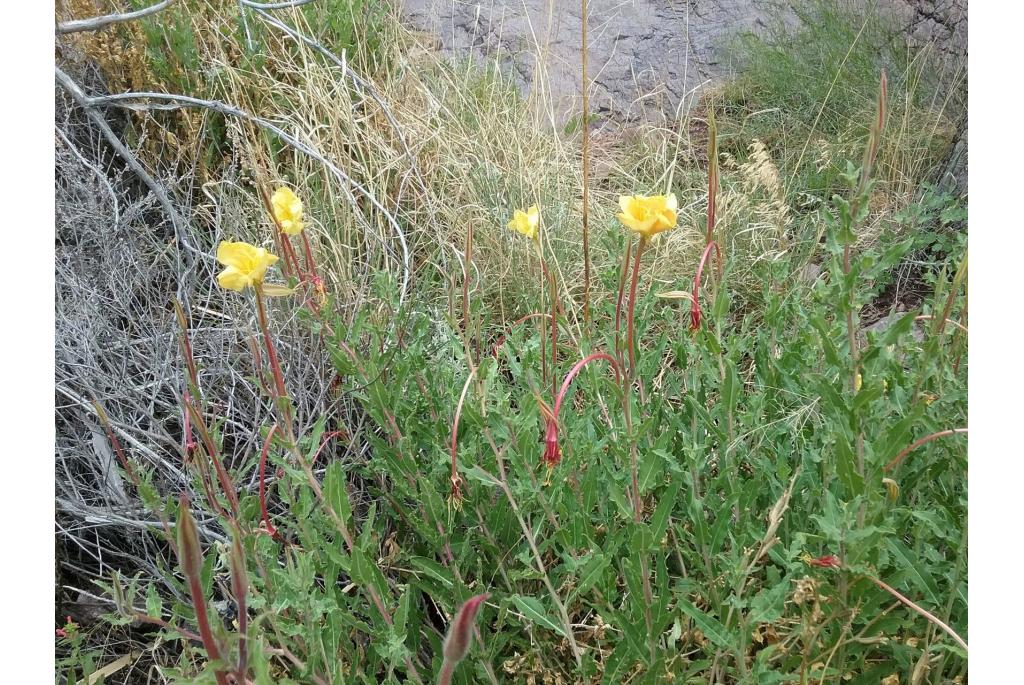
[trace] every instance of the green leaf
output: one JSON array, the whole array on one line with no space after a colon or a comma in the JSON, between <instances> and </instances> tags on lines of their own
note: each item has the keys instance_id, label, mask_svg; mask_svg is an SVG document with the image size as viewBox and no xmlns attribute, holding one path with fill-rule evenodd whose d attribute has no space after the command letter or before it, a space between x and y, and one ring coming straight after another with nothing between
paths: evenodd
<instances>
[{"instance_id":1,"label":"green leaf","mask_svg":"<svg viewBox=\"0 0 1024 685\"><path fill-rule=\"evenodd\" d=\"M857 470L856 457L849 443L844 436L838 436L835 445L835 454L836 470L840 481L851 497L860 496L864 491L864 480Z\"/></svg>"},{"instance_id":2,"label":"green leaf","mask_svg":"<svg viewBox=\"0 0 1024 685\"><path fill-rule=\"evenodd\" d=\"M420 557L413 557L408 561L412 566L429 576L439 581L447 587L454 587L454 581L451 575L442 565L431 559Z\"/></svg>"},{"instance_id":3,"label":"green leaf","mask_svg":"<svg viewBox=\"0 0 1024 685\"><path fill-rule=\"evenodd\" d=\"M678 495L682 484L681 480L677 478L672 483L668 489L660 497L659 502L650 522L650 528L653 539L656 544L660 542L666 533L669 518L675 506Z\"/></svg>"},{"instance_id":4,"label":"green leaf","mask_svg":"<svg viewBox=\"0 0 1024 685\"><path fill-rule=\"evenodd\" d=\"M571 597L579 596L591 588L600 580L611 563L611 557L596 549L593 555L584 567L573 591Z\"/></svg>"},{"instance_id":5,"label":"green leaf","mask_svg":"<svg viewBox=\"0 0 1024 685\"><path fill-rule=\"evenodd\" d=\"M146 607L148 615L154 617L162 617L162 602L160 597L156 590L155 585L150 584L147 589Z\"/></svg>"},{"instance_id":6,"label":"green leaf","mask_svg":"<svg viewBox=\"0 0 1024 685\"><path fill-rule=\"evenodd\" d=\"M513 595L511 599L521 613L522 612L527 619L564 637L566 636L564 628L550 616L546 612L542 604L538 599L531 597L525 597L518 595Z\"/></svg>"},{"instance_id":7,"label":"green leaf","mask_svg":"<svg viewBox=\"0 0 1024 685\"><path fill-rule=\"evenodd\" d=\"M937 596L937 590L933 582L924 576L912 558L912 554L901 541L891 537L886 539L886 546L893 555L895 564L902 570L913 584L915 588L924 594L932 608L940 606Z\"/></svg>"},{"instance_id":8,"label":"green leaf","mask_svg":"<svg viewBox=\"0 0 1024 685\"><path fill-rule=\"evenodd\" d=\"M477 465L475 465L469 468L461 469L468 478L481 483L489 487L500 487L501 484L499 480L489 473Z\"/></svg>"},{"instance_id":9,"label":"green leaf","mask_svg":"<svg viewBox=\"0 0 1024 685\"><path fill-rule=\"evenodd\" d=\"M718 647L727 648L732 645L727 630L720 622L702 611L683 597L677 597L676 601L679 608L689 617L693 620L696 625L709 640Z\"/></svg>"},{"instance_id":10,"label":"green leaf","mask_svg":"<svg viewBox=\"0 0 1024 685\"><path fill-rule=\"evenodd\" d=\"M346 475L340 462L334 461L328 467L325 475L323 489L326 498L331 507L345 523L351 522L352 510L347 488L347 480Z\"/></svg>"}]
</instances>

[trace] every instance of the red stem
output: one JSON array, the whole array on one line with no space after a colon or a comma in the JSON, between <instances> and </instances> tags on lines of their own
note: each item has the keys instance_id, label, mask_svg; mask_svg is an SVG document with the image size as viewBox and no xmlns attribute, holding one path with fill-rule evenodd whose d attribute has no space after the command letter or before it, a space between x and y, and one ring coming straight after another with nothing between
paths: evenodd
<instances>
[{"instance_id":1,"label":"red stem","mask_svg":"<svg viewBox=\"0 0 1024 685\"><path fill-rule=\"evenodd\" d=\"M629 308L627 314L627 340L629 359L628 379L632 379L635 372L635 356L634 323L636 300L636 296L641 258L647 242L647 237L641 236L636 252L631 281L629 301Z\"/></svg>"},{"instance_id":2,"label":"red stem","mask_svg":"<svg viewBox=\"0 0 1024 685\"><path fill-rule=\"evenodd\" d=\"M620 279L616 302L615 317L615 343L616 347L615 351L621 366L621 321L622 305L626 281L629 274L629 268L632 246L632 238L628 237L626 243L626 247L621 268Z\"/></svg>"},{"instance_id":3,"label":"red stem","mask_svg":"<svg viewBox=\"0 0 1024 685\"><path fill-rule=\"evenodd\" d=\"M553 411L554 419L557 421L563 399L569 387L573 380L583 367L592 361L599 359L604 359L610 363L615 374L617 382L621 382L621 372L617 361L609 354L602 352L595 352L584 358L575 364L566 376L556 397Z\"/></svg>"},{"instance_id":4,"label":"red stem","mask_svg":"<svg viewBox=\"0 0 1024 685\"><path fill-rule=\"evenodd\" d=\"M307 268L314 281L319 281L318 271L316 265L312 252L311 245L305 230L303 230L302 235L304 246Z\"/></svg>"},{"instance_id":5,"label":"red stem","mask_svg":"<svg viewBox=\"0 0 1024 685\"><path fill-rule=\"evenodd\" d=\"M304 275L299 264L298 258L293 246L292 246L289 235L282 232L282 239L286 260L290 258L296 273L300 280L304 280Z\"/></svg>"},{"instance_id":6,"label":"red stem","mask_svg":"<svg viewBox=\"0 0 1024 685\"><path fill-rule=\"evenodd\" d=\"M939 438L961 433L966 434L969 430L965 427L940 431L926 436L914 442L899 453L896 457L883 467L883 471L887 472L896 466L913 450L927 443Z\"/></svg>"},{"instance_id":7,"label":"red stem","mask_svg":"<svg viewBox=\"0 0 1024 685\"><path fill-rule=\"evenodd\" d=\"M699 290L701 283L703 269L710 255L712 247L715 249L716 256L719 267L719 272L721 275L722 264L721 252L716 242L712 240L705 247L698 265L693 283L691 309L691 329L695 330L699 328L701 317L701 309L699 303Z\"/></svg>"},{"instance_id":8,"label":"red stem","mask_svg":"<svg viewBox=\"0 0 1024 685\"><path fill-rule=\"evenodd\" d=\"M270 520L267 508L266 499L266 473L266 464L271 443L274 436L278 428L278 424L274 424L271 428L264 443L261 453L259 464L259 498L263 523L268 533L275 539L280 539L280 535Z\"/></svg>"},{"instance_id":9,"label":"red stem","mask_svg":"<svg viewBox=\"0 0 1024 685\"><path fill-rule=\"evenodd\" d=\"M311 460L311 467L315 465L318 458L328 442L334 438L346 435L346 431L340 430L336 431L330 431L323 436L321 443Z\"/></svg>"},{"instance_id":10,"label":"red stem","mask_svg":"<svg viewBox=\"0 0 1024 685\"><path fill-rule=\"evenodd\" d=\"M198 629L209 658L214 661L220 661L220 655L210 626L204 597L198 576L191 576L187 579L194 606L196 610ZM218 685L229 685L224 673L218 670L214 673Z\"/></svg>"},{"instance_id":11,"label":"red stem","mask_svg":"<svg viewBox=\"0 0 1024 685\"><path fill-rule=\"evenodd\" d=\"M290 406L287 405L288 401L287 390L285 386L283 375L273 342L269 332L268 320L263 298L262 288L257 284L256 289L256 299L258 319L263 336L265 346L268 354L268 358L275 384L277 395L275 399L285 424L283 429L287 437L291 440L292 432Z\"/></svg>"},{"instance_id":12,"label":"red stem","mask_svg":"<svg viewBox=\"0 0 1024 685\"><path fill-rule=\"evenodd\" d=\"M239 503L235 487L221 459L218 451L203 417L190 398L186 396L186 411L191 413L198 432L216 472L219 483L227 498L234 517L238 517Z\"/></svg>"}]
</instances>

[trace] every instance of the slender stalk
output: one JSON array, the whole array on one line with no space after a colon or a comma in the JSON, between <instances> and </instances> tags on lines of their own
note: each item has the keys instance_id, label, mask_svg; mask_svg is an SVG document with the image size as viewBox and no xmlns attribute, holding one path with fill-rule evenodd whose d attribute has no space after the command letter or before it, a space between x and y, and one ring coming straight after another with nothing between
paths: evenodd
<instances>
[{"instance_id":1,"label":"slender stalk","mask_svg":"<svg viewBox=\"0 0 1024 685\"><path fill-rule=\"evenodd\" d=\"M266 464L270 446L273 438L278 429L278 425L274 424L269 431L261 451L259 466L259 499L260 503L262 520L265 528L270 535L275 538L279 538L280 534L271 522L268 512L266 501Z\"/></svg>"},{"instance_id":2,"label":"slender stalk","mask_svg":"<svg viewBox=\"0 0 1024 685\"><path fill-rule=\"evenodd\" d=\"M458 428L462 409L470 386L476 374L476 369L472 368L465 382L455 413L452 425L450 440L451 462L451 474L450 479L452 488L451 493L452 502L458 507L461 502L463 496L461 490L462 480L457 471L457 448Z\"/></svg>"},{"instance_id":3,"label":"slender stalk","mask_svg":"<svg viewBox=\"0 0 1024 685\"><path fill-rule=\"evenodd\" d=\"M584 315L585 331L589 334L591 317L590 312L590 270L589 247L589 179L590 161L589 138L589 90L588 67L588 43L587 39L588 19L588 9L587 0L581 0L582 87L582 172L583 176L582 199L582 238L584 257Z\"/></svg>"},{"instance_id":4,"label":"slender stalk","mask_svg":"<svg viewBox=\"0 0 1024 685\"><path fill-rule=\"evenodd\" d=\"M630 384L635 376L635 343L634 322L639 271L642 255L647 243L647 237L641 236L637 247L631 280L627 317L627 342L629 362L629 367L627 373L627 380Z\"/></svg>"},{"instance_id":5,"label":"slender stalk","mask_svg":"<svg viewBox=\"0 0 1024 685\"><path fill-rule=\"evenodd\" d=\"M876 109L876 117L872 123L862 165L858 186L850 207L850 218L849 235L844 242L843 261L843 276L849 276L851 269L851 256L854 240L852 233L854 224L859 216L861 203L867 200L872 169L878 153L886 115L887 87L887 76L884 69L881 74ZM860 356L858 346L857 330L854 313L856 289L851 286L847 294L846 313L847 330L851 361L850 388L851 397L857 393L857 380L860 375ZM862 480L866 474L864 444L864 438L858 415L855 419L857 471ZM858 511L857 520L858 526L863 526L866 512L866 503L862 503Z\"/></svg>"},{"instance_id":6,"label":"slender stalk","mask_svg":"<svg viewBox=\"0 0 1024 685\"><path fill-rule=\"evenodd\" d=\"M306 262L308 272L315 282L319 282L320 280L315 260L313 256L311 245L306 231L304 229L302 233Z\"/></svg>"},{"instance_id":7,"label":"slender stalk","mask_svg":"<svg viewBox=\"0 0 1024 685\"><path fill-rule=\"evenodd\" d=\"M716 242L712 239L706 246L699 261L692 287L691 302L691 330L696 331L700 326L702 318L702 314L699 302L699 290L701 283L703 270L713 247L716 254L718 264L719 276L721 279L722 264L721 252Z\"/></svg>"},{"instance_id":8,"label":"slender stalk","mask_svg":"<svg viewBox=\"0 0 1024 685\"><path fill-rule=\"evenodd\" d=\"M263 337L276 389L275 407L279 415L279 423L287 440L294 443L294 435L292 421L292 411L285 384L283 374L272 338L270 334L268 320L261 285L255 285L255 297L257 308L258 321Z\"/></svg>"},{"instance_id":9,"label":"slender stalk","mask_svg":"<svg viewBox=\"0 0 1024 685\"><path fill-rule=\"evenodd\" d=\"M472 222L467 227L466 234L465 251L465 255L463 267L462 300L463 312L463 329L467 342L469 337L470 315L469 283L472 260L472 251L473 231ZM467 353L468 351L468 341L467 343Z\"/></svg>"},{"instance_id":10,"label":"slender stalk","mask_svg":"<svg viewBox=\"0 0 1024 685\"><path fill-rule=\"evenodd\" d=\"M922 616L944 631L966 651L968 651L968 644L948 625L933 614L918 605L879 579L865 574L865 577L870 580L879 587Z\"/></svg>"},{"instance_id":11,"label":"slender stalk","mask_svg":"<svg viewBox=\"0 0 1024 685\"><path fill-rule=\"evenodd\" d=\"M206 452L214 466L218 480L231 508L232 517L238 517L239 503L236 489L221 459L217 446L212 437L204 418L191 400L186 396L186 410L190 413Z\"/></svg>"},{"instance_id":12,"label":"slender stalk","mask_svg":"<svg viewBox=\"0 0 1024 685\"><path fill-rule=\"evenodd\" d=\"M140 478L128 459L120 442L114 433L108 416L98 401L92 399L92 404L96 412L97 417L123 469L138 492L142 491ZM156 508L156 513L159 519L167 541L173 552L177 555L177 546L168 521L161 506Z\"/></svg>"},{"instance_id":13,"label":"slender stalk","mask_svg":"<svg viewBox=\"0 0 1024 685\"><path fill-rule=\"evenodd\" d=\"M622 305L626 282L629 272L632 244L632 240L631 236L627 236L626 245L620 270L620 278L616 302L615 317L615 353L619 361L620 367L624 366L622 357L621 340L621 321Z\"/></svg>"},{"instance_id":14,"label":"slender stalk","mask_svg":"<svg viewBox=\"0 0 1024 685\"><path fill-rule=\"evenodd\" d=\"M964 428L949 429L936 432L921 438L914 442L904 449L883 467L883 471L887 472L894 468L911 452L921 446L936 439L956 434L967 434L968 430L965 426Z\"/></svg>"},{"instance_id":15,"label":"slender stalk","mask_svg":"<svg viewBox=\"0 0 1024 685\"><path fill-rule=\"evenodd\" d=\"M196 525L191 513L188 498L182 495L179 503L178 540L179 562L186 579L196 616L197 626L209 659L213 661L221 661L220 649L210 625L206 599L202 589L201 574L203 563ZM217 670L214 675L218 685L228 685L227 675L223 671Z\"/></svg>"},{"instance_id":16,"label":"slender stalk","mask_svg":"<svg viewBox=\"0 0 1024 685\"><path fill-rule=\"evenodd\" d=\"M247 680L248 666L248 615L247 598L249 583L245 563L245 558L241 542L242 532L236 525L233 532L230 557L231 579L231 585L237 607L239 640L237 665L236 670L238 682L243 683Z\"/></svg>"},{"instance_id":17,"label":"slender stalk","mask_svg":"<svg viewBox=\"0 0 1024 685\"><path fill-rule=\"evenodd\" d=\"M719 179L717 144L717 128L715 120L713 106L710 106L708 112L708 164L709 168L708 181L708 205L707 214L706 245L714 241L714 232L716 221L716 202Z\"/></svg>"}]
</instances>

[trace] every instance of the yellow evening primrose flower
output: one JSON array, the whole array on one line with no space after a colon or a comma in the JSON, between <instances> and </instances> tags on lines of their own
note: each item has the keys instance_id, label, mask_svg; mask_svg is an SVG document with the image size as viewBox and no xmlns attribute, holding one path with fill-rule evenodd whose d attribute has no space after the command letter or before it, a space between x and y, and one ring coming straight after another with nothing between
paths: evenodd
<instances>
[{"instance_id":1,"label":"yellow evening primrose flower","mask_svg":"<svg viewBox=\"0 0 1024 685\"><path fill-rule=\"evenodd\" d=\"M217 277L220 286L227 289L241 291L248 287L254 286L262 283L267 269L277 261L278 257L270 253L265 249L243 242L222 241L218 246L216 259L226 267Z\"/></svg>"},{"instance_id":2,"label":"yellow evening primrose flower","mask_svg":"<svg viewBox=\"0 0 1024 685\"><path fill-rule=\"evenodd\" d=\"M533 205L525 212L521 210L515 210L513 218L508 224L508 227L526 236L531 239L536 239L539 222L539 210L537 206Z\"/></svg>"},{"instance_id":3,"label":"yellow evening primrose flower","mask_svg":"<svg viewBox=\"0 0 1024 685\"><path fill-rule=\"evenodd\" d=\"M303 230L304 224L302 220L303 204L301 200L290 188L280 187L274 193L271 199L273 213L283 232L290 235L297 235Z\"/></svg>"},{"instance_id":4,"label":"yellow evening primrose flower","mask_svg":"<svg viewBox=\"0 0 1024 685\"><path fill-rule=\"evenodd\" d=\"M666 196L620 196L619 204L622 211L617 216L621 223L627 228L646 238L650 238L657 234L675 227L677 219L677 199L673 193Z\"/></svg>"}]
</instances>

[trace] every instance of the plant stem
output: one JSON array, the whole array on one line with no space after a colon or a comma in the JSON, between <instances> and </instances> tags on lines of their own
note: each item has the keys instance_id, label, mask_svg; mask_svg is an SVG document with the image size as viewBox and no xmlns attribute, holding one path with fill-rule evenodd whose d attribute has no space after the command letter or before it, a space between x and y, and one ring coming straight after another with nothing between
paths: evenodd
<instances>
[{"instance_id":1,"label":"plant stem","mask_svg":"<svg viewBox=\"0 0 1024 685\"><path fill-rule=\"evenodd\" d=\"M647 237L641 236L637 247L631 280L627 319L627 342L629 362L629 368L626 374L627 381L631 384L636 372L635 365L635 342L634 325L636 302L636 297L640 266L642 255L647 243Z\"/></svg>"},{"instance_id":2,"label":"plant stem","mask_svg":"<svg viewBox=\"0 0 1024 685\"><path fill-rule=\"evenodd\" d=\"M914 442L903 450L887 464L883 467L883 471L887 472L894 468L912 451L925 444L939 438L961 433L966 434L969 430L965 427L945 430L936 432L921 438Z\"/></svg>"},{"instance_id":3,"label":"plant stem","mask_svg":"<svg viewBox=\"0 0 1024 685\"><path fill-rule=\"evenodd\" d=\"M266 464L269 451L274 435L278 429L278 425L274 424L269 431L262 449L259 464L259 498L263 523L268 533L275 538L279 538L279 533L270 521L266 501Z\"/></svg>"},{"instance_id":4,"label":"plant stem","mask_svg":"<svg viewBox=\"0 0 1024 685\"><path fill-rule=\"evenodd\" d=\"M294 431L292 423L292 412L283 375L272 338L270 334L268 320L261 285L255 285L255 296L257 308L258 323L262 333L276 389L275 407L279 415L279 423L286 438L289 442L294 443Z\"/></svg>"},{"instance_id":5,"label":"plant stem","mask_svg":"<svg viewBox=\"0 0 1024 685\"><path fill-rule=\"evenodd\" d=\"M616 302L615 317L615 351L620 367L624 366L622 357L621 340L621 321L622 305L625 288L625 284L629 273L632 244L631 235L626 239L626 245L620 271L620 278Z\"/></svg>"},{"instance_id":6,"label":"plant stem","mask_svg":"<svg viewBox=\"0 0 1024 685\"><path fill-rule=\"evenodd\" d=\"M584 315L585 333L589 335L590 329L590 270L589 247L589 170L590 166L589 133L589 91L588 68L588 44L587 40L588 18L587 0L581 0L582 88L582 172L583 176L582 199L582 238L584 257Z\"/></svg>"}]
</instances>

